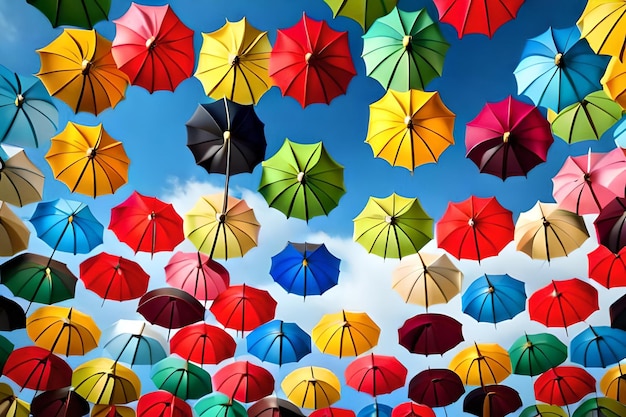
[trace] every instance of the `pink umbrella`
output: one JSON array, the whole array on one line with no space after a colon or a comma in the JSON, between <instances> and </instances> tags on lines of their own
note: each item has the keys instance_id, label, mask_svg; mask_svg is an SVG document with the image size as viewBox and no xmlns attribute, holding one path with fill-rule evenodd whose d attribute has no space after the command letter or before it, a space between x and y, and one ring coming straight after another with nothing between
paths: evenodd
<instances>
[{"instance_id":1,"label":"pink umbrella","mask_svg":"<svg viewBox=\"0 0 626 417\"><path fill-rule=\"evenodd\" d=\"M167 283L172 286L181 289L201 301L212 300L216 298L218 294L225 290L230 284L230 279L228 271L220 264L210 258L206 255L199 252L195 253L190 253L176 252L165 267L165 278Z\"/></svg>"}]
</instances>

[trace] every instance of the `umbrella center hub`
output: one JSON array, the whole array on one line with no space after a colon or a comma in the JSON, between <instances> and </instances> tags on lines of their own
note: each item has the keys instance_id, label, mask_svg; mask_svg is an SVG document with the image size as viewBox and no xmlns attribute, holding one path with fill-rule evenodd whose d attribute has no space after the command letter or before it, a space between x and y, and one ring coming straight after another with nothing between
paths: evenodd
<instances>
[{"instance_id":1,"label":"umbrella center hub","mask_svg":"<svg viewBox=\"0 0 626 417\"><path fill-rule=\"evenodd\" d=\"M493 286L489 286L488 288L488 292L490 293L494 293L495 292L495 288Z\"/></svg>"},{"instance_id":2,"label":"umbrella center hub","mask_svg":"<svg viewBox=\"0 0 626 417\"><path fill-rule=\"evenodd\" d=\"M301 171L297 175L297 181L300 183L304 183L305 181L305 173Z\"/></svg>"},{"instance_id":3,"label":"umbrella center hub","mask_svg":"<svg viewBox=\"0 0 626 417\"><path fill-rule=\"evenodd\" d=\"M236 66L239 64L240 58L238 55L234 54L229 54L228 57L228 61L231 66Z\"/></svg>"},{"instance_id":4,"label":"umbrella center hub","mask_svg":"<svg viewBox=\"0 0 626 417\"><path fill-rule=\"evenodd\" d=\"M156 214L153 210L148 216L148 220L151 221L155 219L156 218Z\"/></svg>"},{"instance_id":5,"label":"umbrella center hub","mask_svg":"<svg viewBox=\"0 0 626 417\"><path fill-rule=\"evenodd\" d=\"M387 215L384 219L387 224L394 225L396 224L396 218L394 216Z\"/></svg>"},{"instance_id":6,"label":"umbrella center hub","mask_svg":"<svg viewBox=\"0 0 626 417\"><path fill-rule=\"evenodd\" d=\"M404 48L408 50L411 48L412 36L410 35L405 35L402 40L402 44Z\"/></svg>"},{"instance_id":7,"label":"umbrella center hub","mask_svg":"<svg viewBox=\"0 0 626 417\"><path fill-rule=\"evenodd\" d=\"M147 49L153 49L156 47L155 38L156 37L152 36L146 40L145 45Z\"/></svg>"},{"instance_id":8,"label":"umbrella center hub","mask_svg":"<svg viewBox=\"0 0 626 417\"><path fill-rule=\"evenodd\" d=\"M563 65L563 54L559 52L555 55L554 62L557 67L562 67Z\"/></svg>"},{"instance_id":9,"label":"umbrella center hub","mask_svg":"<svg viewBox=\"0 0 626 417\"><path fill-rule=\"evenodd\" d=\"M314 57L314 56L311 52L307 52L305 55L305 62L308 64Z\"/></svg>"},{"instance_id":10,"label":"umbrella center hub","mask_svg":"<svg viewBox=\"0 0 626 417\"><path fill-rule=\"evenodd\" d=\"M92 62L86 59L82 61L81 65L82 75L87 75L89 72L92 65Z\"/></svg>"},{"instance_id":11,"label":"umbrella center hub","mask_svg":"<svg viewBox=\"0 0 626 417\"><path fill-rule=\"evenodd\" d=\"M223 132L223 137L224 141L226 141L230 140L231 136L231 132L228 130L227 130Z\"/></svg>"},{"instance_id":12,"label":"umbrella center hub","mask_svg":"<svg viewBox=\"0 0 626 417\"><path fill-rule=\"evenodd\" d=\"M24 101L25 100L23 95L21 94L17 94L15 101L15 106L19 108L23 106L22 105Z\"/></svg>"},{"instance_id":13,"label":"umbrella center hub","mask_svg":"<svg viewBox=\"0 0 626 417\"><path fill-rule=\"evenodd\" d=\"M95 158L96 154L96 150L95 149L90 147L90 148L87 149L86 153L87 157L91 159Z\"/></svg>"},{"instance_id":14,"label":"umbrella center hub","mask_svg":"<svg viewBox=\"0 0 626 417\"><path fill-rule=\"evenodd\" d=\"M584 181L589 182L591 182L591 173L587 172L588 173L585 173L583 177Z\"/></svg>"},{"instance_id":15,"label":"umbrella center hub","mask_svg":"<svg viewBox=\"0 0 626 417\"><path fill-rule=\"evenodd\" d=\"M475 222L474 218L470 218L468 221L468 226L473 227L475 226Z\"/></svg>"},{"instance_id":16,"label":"umbrella center hub","mask_svg":"<svg viewBox=\"0 0 626 417\"><path fill-rule=\"evenodd\" d=\"M70 215L68 218L68 223L72 224L70 223L72 223L74 218L73 215Z\"/></svg>"},{"instance_id":17,"label":"umbrella center hub","mask_svg":"<svg viewBox=\"0 0 626 417\"><path fill-rule=\"evenodd\" d=\"M413 127L413 121L411 115L406 115L404 119L404 124L406 125L407 129L412 129Z\"/></svg>"},{"instance_id":18,"label":"umbrella center hub","mask_svg":"<svg viewBox=\"0 0 626 417\"><path fill-rule=\"evenodd\" d=\"M507 131L503 133L503 143L508 143L510 139L511 132L509 131Z\"/></svg>"},{"instance_id":19,"label":"umbrella center hub","mask_svg":"<svg viewBox=\"0 0 626 417\"><path fill-rule=\"evenodd\" d=\"M51 269L48 267L44 270L46 278L50 279L51 277Z\"/></svg>"},{"instance_id":20,"label":"umbrella center hub","mask_svg":"<svg viewBox=\"0 0 626 417\"><path fill-rule=\"evenodd\" d=\"M307 267L308 265L308 263L307 259L303 259L302 262L303 267Z\"/></svg>"},{"instance_id":21,"label":"umbrella center hub","mask_svg":"<svg viewBox=\"0 0 626 417\"><path fill-rule=\"evenodd\" d=\"M550 222L546 219L544 217L543 222L543 226L546 227L550 226Z\"/></svg>"},{"instance_id":22,"label":"umbrella center hub","mask_svg":"<svg viewBox=\"0 0 626 417\"><path fill-rule=\"evenodd\" d=\"M222 213L216 213L216 221L218 221L220 223L225 223L226 219L226 214Z\"/></svg>"}]
</instances>

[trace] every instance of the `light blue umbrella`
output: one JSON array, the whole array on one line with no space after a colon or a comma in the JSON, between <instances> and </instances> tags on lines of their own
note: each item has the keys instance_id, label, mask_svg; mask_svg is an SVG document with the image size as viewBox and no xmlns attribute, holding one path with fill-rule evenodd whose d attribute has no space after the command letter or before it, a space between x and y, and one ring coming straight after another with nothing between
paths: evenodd
<instances>
[{"instance_id":1,"label":"light blue umbrella","mask_svg":"<svg viewBox=\"0 0 626 417\"><path fill-rule=\"evenodd\" d=\"M463 312L471 316L480 322L484 322L497 323L506 320L511 319L521 312L525 310L526 296L524 283L511 277L507 274L501 275L486 275L486 274L471 283L462 296L462 308Z\"/></svg>"},{"instance_id":2,"label":"light blue umbrella","mask_svg":"<svg viewBox=\"0 0 626 417\"><path fill-rule=\"evenodd\" d=\"M622 117L617 123L613 132L614 139L617 146L623 148L621 149L626 149L626 117Z\"/></svg>"},{"instance_id":3,"label":"light blue umbrella","mask_svg":"<svg viewBox=\"0 0 626 417\"><path fill-rule=\"evenodd\" d=\"M546 107L558 112L570 105L580 101L588 94L601 89L600 79L604 73L610 57L595 54L585 39L580 39L580 30L574 26L569 28L559 29L550 28L545 32L536 37L527 40L519 63L514 72L518 88L518 94L525 95L531 99L536 106Z\"/></svg>"},{"instance_id":4,"label":"light blue umbrella","mask_svg":"<svg viewBox=\"0 0 626 417\"><path fill-rule=\"evenodd\" d=\"M214 392L201 398L194 404L193 409L198 417L247 417L247 412L244 406L238 402L230 399L227 395L218 392Z\"/></svg>"},{"instance_id":5,"label":"light blue umbrella","mask_svg":"<svg viewBox=\"0 0 626 417\"><path fill-rule=\"evenodd\" d=\"M367 405L358 412L357 417L391 417L393 409L389 406L384 404L376 403Z\"/></svg>"},{"instance_id":6,"label":"light blue umbrella","mask_svg":"<svg viewBox=\"0 0 626 417\"><path fill-rule=\"evenodd\" d=\"M264 361L280 365L286 363L297 362L305 356L311 353L311 337L295 323L286 323L281 320L274 320L260 326L255 329L246 337L247 349L249 353Z\"/></svg>"},{"instance_id":7,"label":"light blue umbrella","mask_svg":"<svg viewBox=\"0 0 626 417\"><path fill-rule=\"evenodd\" d=\"M626 331L608 326L590 326L572 339L570 343L570 351L571 361L582 365L586 367L600 367L604 368L610 365L617 363L626 357Z\"/></svg>"},{"instance_id":8,"label":"light blue umbrella","mask_svg":"<svg viewBox=\"0 0 626 417\"><path fill-rule=\"evenodd\" d=\"M162 338L158 332L152 329L148 323L138 320L127 320L121 319L116 322L109 328L105 332L101 339L106 341L103 346L104 351L108 353L114 360L126 363L132 366L137 364L142 365L152 365L159 361L167 356L164 346L166 342Z\"/></svg>"}]
</instances>

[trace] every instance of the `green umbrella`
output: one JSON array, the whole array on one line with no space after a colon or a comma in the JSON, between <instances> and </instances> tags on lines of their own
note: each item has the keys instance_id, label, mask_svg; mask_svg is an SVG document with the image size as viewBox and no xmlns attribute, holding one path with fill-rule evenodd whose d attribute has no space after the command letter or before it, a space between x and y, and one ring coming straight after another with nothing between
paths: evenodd
<instances>
[{"instance_id":1,"label":"green umbrella","mask_svg":"<svg viewBox=\"0 0 626 417\"><path fill-rule=\"evenodd\" d=\"M407 91L411 89L423 90L430 81L442 74L444 58L449 46L442 34L437 23L432 20L425 9L409 12L400 10L396 7L388 14L376 20L363 36L364 42L362 55L365 62L367 75L379 81L385 89L390 89L398 91Z\"/></svg>"},{"instance_id":2,"label":"green umbrella","mask_svg":"<svg viewBox=\"0 0 626 417\"><path fill-rule=\"evenodd\" d=\"M262 163L262 173L259 191L266 199L270 207L274 207L282 212L288 217L294 217L307 220L318 215L326 215L337 206L339 200L345 193L343 178L343 167L333 160L327 152L321 142L313 144L298 144L287 139L277 153Z\"/></svg>"},{"instance_id":3,"label":"green umbrella","mask_svg":"<svg viewBox=\"0 0 626 417\"><path fill-rule=\"evenodd\" d=\"M14 344L8 339L3 336L0 336L0 372L1 372L3 368L6 361L13 350L14 348Z\"/></svg>"},{"instance_id":4,"label":"green umbrella","mask_svg":"<svg viewBox=\"0 0 626 417\"><path fill-rule=\"evenodd\" d=\"M158 389L164 390L184 400L191 399L197 399L207 394L212 392L212 384L210 374L200 367L181 358L174 356L170 356L161 360L152 366L151 374L151 378Z\"/></svg>"},{"instance_id":5,"label":"green umbrella","mask_svg":"<svg viewBox=\"0 0 626 417\"><path fill-rule=\"evenodd\" d=\"M568 413L559 406L542 404L536 404L538 405L533 405L526 408L520 413L519 417L568 417Z\"/></svg>"},{"instance_id":6,"label":"green umbrella","mask_svg":"<svg viewBox=\"0 0 626 417\"><path fill-rule=\"evenodd\" d=\"M623 404L613 399L605 397L601 397L597 398L591 398L583 402L573 413L572 417L594 417L598 416L605 417L622 417L626 416L626 405Z\"/></svg>"},{"instance_id":7,"label":"green umbrella","mask_svg":"<svg viewBox=\"0 0 626 417\"><path fill-rule=\"evenodd\" d=\"M231 399L226 395L218 392L214 392L199 399L192 408L198 417L247 417L248 415L246 410L243 405L236 401Z\"/></svg>"},{"instance_id":8,"label":"green umbrella","mask_svg":"<svg viewBox=\"0 0 626 417\"><path fill-rule=\"evenodd\" d=\"M47 0L27 0L27 2L41 11L49 20L53 27L65 25L80 27L85 29L89 29L93 28L94 24L102 20L107 20L109 11L111 4L111 0L79 0L69 1Z\"/></svg>"},{"instance_id":9,"label":"green umbrella","mask_svg":"<svg viewBox=\"0 0 626 417\"><path fill-rule=\"evenodd\" d=\"M509 350L513 371L514 374L534 376L541 374L551 368L559 365L567 359L567 346L561 342L558 338L551 334L545 333L538 333L540 334L525 335L517 339L512 345Z\"/></svg>"},{"instance_id":10,"label":"green umbrella","mask_svg":"<svg viewBox=\"0 0 626 417\"><path fill-rule=\"evenodd\" d=\"M390 12L396 4L398 0L324 0L327 5L332 9L334 19L338 16L344 16L352 19L359 23L364 30L367 30L376 19Z\"/></svg>"}]
</instances>

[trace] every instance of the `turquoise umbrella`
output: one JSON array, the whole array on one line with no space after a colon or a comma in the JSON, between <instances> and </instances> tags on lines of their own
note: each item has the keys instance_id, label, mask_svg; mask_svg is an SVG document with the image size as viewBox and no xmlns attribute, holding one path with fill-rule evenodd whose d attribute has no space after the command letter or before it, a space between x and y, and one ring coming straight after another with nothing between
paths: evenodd
<instances>
[{"instance_id":1,"label":"turquoise umbrella","mask_svg":"<svg viewBox=\"0 0 626 417\"><path fill-rule=\"evenodd\" d=\"M167 391L184 400L191 399L197 399L212 392L212 384L210 374L202 368L177 356L170 356L161 360L152 366L151 374L151 378L158 389Z\"/></svg>"},{"instance_id":2,"label":"turquoise umbrella","mask_svg":"<svg viewBox=\"0 0 626 417\"><path fill-rule=\"evenodd\" d=\"M121 319L116 322L109 328L105 332L102 337L102 341L106 341L103 345L103 349L116 361L124 362L132 366L137 364L142 365L152 365L159 361L167 356L164 346L165 342L157 331L153 330L148 323L138 320L127 320Z\"/></svg>"},{"instance_id":3,"label":"turquoise umbrella","mask_svg":"<svg viewBox=\"0 0 626 417\"><path fill-rule=\"evenodd\" d=\"M244 406L238 402L229 398L227 395L218 392L214 392L199 399L193 407L194 412L200 417L247 417L248 415Z\"/></svg>"}]
</instances>

